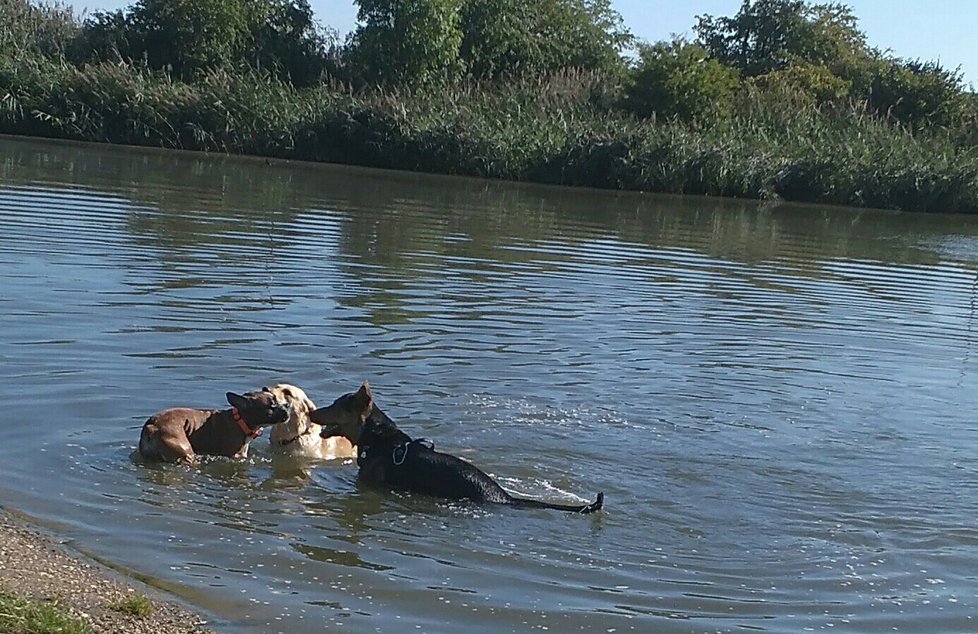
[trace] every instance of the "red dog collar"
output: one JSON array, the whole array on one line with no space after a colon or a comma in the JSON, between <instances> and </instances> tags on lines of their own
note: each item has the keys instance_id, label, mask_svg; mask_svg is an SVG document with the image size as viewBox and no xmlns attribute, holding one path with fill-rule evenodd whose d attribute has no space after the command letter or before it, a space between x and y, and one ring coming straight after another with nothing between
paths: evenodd
<instances>
[{"instance_id":1,"label":"red dog collar","mask_svg":"<svg viewBox=\"0 0 978 634\"><path fill-rule=\"evenodd\" d=\"M262 435L262 427L252 430L240 414L237 408L232 407L232 417L244 433L252 439L256 439Z\"/></svg>"}]
</instances>

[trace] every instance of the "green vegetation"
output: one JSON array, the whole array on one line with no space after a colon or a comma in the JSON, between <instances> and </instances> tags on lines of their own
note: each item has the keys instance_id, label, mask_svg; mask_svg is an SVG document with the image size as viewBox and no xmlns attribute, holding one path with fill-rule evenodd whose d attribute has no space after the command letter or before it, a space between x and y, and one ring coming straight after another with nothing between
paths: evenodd
<instances>
[{"instance_id":1,"label":"green vegetation","mask_svg":"<svg viewBox=\"0 0 978 634\"><path fill-rule=\"evenodd\" d=\"M714 59L741 72L746 78L786 69L799 61L827 66L835 72L845 69L847 65L874 55L866 47L865 37L857 28L857 21L848 7L838 4L812 4L799 0L755 0L751 2L744 1L737 15L730 17L699 16L695 30L702 44Z\"/></svg>"},{"instance_id":2,"label":"green vegetation","mask_svg":"<svg viewBox=\"0 0 978 634\"><path fill-rule=\"evenodd\" d=\"M0 630L6 634L86 634L90 631L83 622L70 616L56 605L21 598L4 592L0 592Z\"/></svg>"},{"instance_id":3,"label":"green vegetation","mask_svg":"<svg viewBox=\"0 0 978 634\"><path fill-rule=\"evenodd\" d=\"M110 605L109 608L113 610L132 617L145 617L150 615L154 609L152 603L147 597L140 595L133 595L128 597Z\"/></svg>"},{"instance_id":4,"label":"green vegetation","mask_svg":"<svg viewBox=\"0 0 978 634\"><path fill-rule=\"evenodd\" d=\"M978 212L978 98L965 88L960 73L930 62L900 60L868 47L849 8L787 0L746 0L734 17L700 16L695 40L637 44L634 58L622 53L635 44L608 0L359 0L359 28L343 43L315 22L306 0L139 0L127 10L93 15L82 23L67 9L8 0L0 4L0 20L10 27L0 32L0 132L52 137L238 153L594 187L789 200L942 212Z\"/></svg>"},{"instance_id":5,"label":"green vegetation","mask_svg":"<svg viewBox=\"0 0 978 634\"><path fill-rule=\"evenodd\" d=\"M660 42L653 45L639 45L638 62L626 89L626 96L623 106L632 112L644 117L658 116L688 121L700 120L710 115L729 113L739 82L739 76L737 70L712 58L702 46L679 39L670 43Z\"/></svg>"}]
</instances>

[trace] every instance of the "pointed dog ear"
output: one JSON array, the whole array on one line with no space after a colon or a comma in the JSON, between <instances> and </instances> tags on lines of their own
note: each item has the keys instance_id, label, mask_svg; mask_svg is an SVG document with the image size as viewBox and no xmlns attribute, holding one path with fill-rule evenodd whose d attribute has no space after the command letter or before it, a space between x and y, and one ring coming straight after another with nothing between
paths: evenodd
<instances>
[{"instance_id":1,"label":"pointed dog ear","mask_svg":"<svg viewBox=\"0 0 978 634\"><path fill-rule=\"evenodd\" d=\"M227 392L226 397L228 402L231 406L240 409L244 409L247 405L247 401L244 397L233 392Z\"/></svg>"},{"instance_id":2,"label":"pointed dog ear","mask_svg":"<svg viewBox=\"0 0 978 634\"><path fill-rule=\"evenodd\" d=\"M372 397L372 393L368 382L365 379L361 386L355 395L355 401L361 410L361 415L365 418L369 415L372 409L373 402Z\"/></svg>"},{"instance_id":3,"label":"pointed dog ear","mask_svg":"<svg viewBox=\"0 0 978 634\"><path fill-rule=\"evenodd\" d=\"M356 395L358 402L366 403L372 400L372 393L368 382L364 380Z\"/></svg>"}]
</instances>

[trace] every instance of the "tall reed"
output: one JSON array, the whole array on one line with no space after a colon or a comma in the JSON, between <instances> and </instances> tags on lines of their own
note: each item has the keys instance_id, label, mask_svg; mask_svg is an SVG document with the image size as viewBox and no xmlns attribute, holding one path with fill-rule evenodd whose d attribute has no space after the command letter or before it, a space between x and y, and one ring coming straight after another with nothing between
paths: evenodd
<instances>
[{"instance_id":1,"label":"tall reed","mask_svg":"<svg viewBox=\"0 0 978 634\"><path fill-rule=\"evenodd\" d=\"M467 83L433 88L354 92L337 85L300 89L256 72L214 70L191 83L133 65L104 63L75 66L59 51L69 45L71 30L44 28L46 46L0 49L0 132L105 142L225 152L592 187L787 200L937 212L978 212L978 157L975 146L945 132L913 132L870 115L858 104L826 111L806 104L745 99L734 115L691 124L672 120L640 120L613 109L615 88L584 72L521 78L494 84ZM21 43L42 41L29 24L24 31L7 37Z\"/></svg>"}]
</instances>

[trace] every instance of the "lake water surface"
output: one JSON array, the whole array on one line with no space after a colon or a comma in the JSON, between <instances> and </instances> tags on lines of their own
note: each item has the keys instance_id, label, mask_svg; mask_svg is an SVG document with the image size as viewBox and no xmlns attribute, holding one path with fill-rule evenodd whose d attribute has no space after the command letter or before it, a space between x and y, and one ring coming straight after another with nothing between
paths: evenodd
<instances>
[{"instance_id":1,"label":"lake water surface","mask_svg":"<svg viewBox=\"0 0 978 634\"><path fill-rule=\"evenodd\" d=\"M50 527L82 551L147 578L210 614L221 632L302 634L337 629L390 632L802 632L965 632L978 630L978 349L978 219L569 190L257 160L15 140L0 138L0 502ZM144 418L167 406L223 407L223 394L288 380L324 405L365 380L370 380L377 401L405 430L476 462L514 492L565 503L606 493L606 509L592 516L459 504L357 488L355 466L276 456L262 437L245 463L214 459L197 468L137 464L131 458Z\"/></svg>"}]
</instances>

